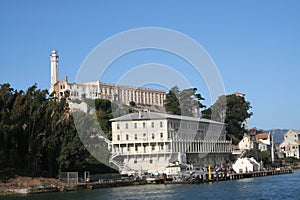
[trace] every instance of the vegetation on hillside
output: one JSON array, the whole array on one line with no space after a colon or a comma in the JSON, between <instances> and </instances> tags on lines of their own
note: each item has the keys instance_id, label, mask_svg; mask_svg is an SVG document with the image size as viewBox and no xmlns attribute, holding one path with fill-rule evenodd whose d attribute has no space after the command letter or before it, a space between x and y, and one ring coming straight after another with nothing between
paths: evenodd
<instances>
[{"instance_id":1,"label":"vegetation on hillside","mask_svg":"<svg viewBox=\"0 0 300 200\"><path fill-rule=\"evenodd\" d=\"M171 114L189 116L193 116L193 112L202 108L203 108L207 107L200 102L203 100L205 99L200 95L202 94L197 93L197 88L193 88L185 89L181 91L178 86L174 86L173 89L172 87L166 97L165 108L167 112Z\"/></svg>"},{"instance_id":2,"label":"vegetation on hillside","mask_svg":"<svg viewBox=\"0 0 300 200\"><path fill-rule=\"evenodd\" d=\"M81 173L86 170L93 170L92 172L97 173L114 172L113 170L95 159L91 154L100 154L105 157L110 156L108 152L100 151L94 148L95 152L90 152L86 149L93 145L97 147L99 143L96 136L98 133L96 128L99 124L106 137L111 138L111 124L109 120L115 117L132 112L136 104L131 101L130 106L120 105L105 99L98 99L94 100L83 97L83 101L87 103L89 110L96 114L97 120L96 125L89 113L79 112L71 112L65 98L59 100L53 96L48 94L47 90L39 90L36 85L31 86L26 91L18 90L11 88L9 84L0 84L0 169L12 169L19 175L52 177L56 177L60 171L77 171ZM249 103L242 97L238 97L234 95L221 96L218 101L208 109L201 112L204 117L220 121L224 120L227 125L226 130L236 140L240 139L246 130L243 128L243 122L253 114L247 111L251 108ZM169 92L166 97L165 108L168 113L189 116L193 116L193 112L206 107L200 102L205 99L198 93L196 88L180 90L176 85ZM74 119L79 124L82 130L78 131L78 127L75 127ZM82 143L82 141L90 145L86 148ZM84 133L79 136L77 132ZM78 100L74 102L82 102Z\"/></svg>"},{"instance_id":3,"label":"vegetation on hillside","mask_svg":"<svg viewBox=\"0 0 300 200\"><path fill-rule=\"evenodd\" d=\"M73 120L73 115L69 110L68 106L64 98L59 101L54 97L48 95L48 91L38 89L36 85L29 87L26 92L13 89L9 84L0 84L0 169L11 169L20 175L35 176L56 177L60 171L77 171L81 172L88 169L91 161L95 163L94 159L82 144L76 130ZM111 172L112 170L98 162L99 172Z\"/></svg>"},{"instance_id":4,"label":"vegetation on hillside","mask_svg":"<svg viewBox=\"0 0 300 200\"><path fill-rule=\"evenodd\" d=\"M211 119L222 122L226 122L226 130L227 134L232 140L235 145L241 140L243 136L247 131L245 128L245 120L251 117L253 113L249 112L250 107L250 102L246 101L244 97L238 96L234 94L230 94L232 95L220 96L216 103L207 109L202 111L202 116L205 118Z\"/></svg>"}]
</instances>

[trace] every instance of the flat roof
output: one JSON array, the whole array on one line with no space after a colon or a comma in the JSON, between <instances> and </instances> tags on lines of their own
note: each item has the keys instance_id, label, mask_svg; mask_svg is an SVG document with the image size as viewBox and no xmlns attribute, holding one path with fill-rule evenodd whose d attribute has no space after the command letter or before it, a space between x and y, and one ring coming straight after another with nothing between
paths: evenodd
<instances>
[{"instance_id":1,"label":"flat roof","mask_svg":"<svg viewBox=\"0 0 300 200\"><path fill-rule=\"evenodd\" d=\"M179 115L174 115L165 113L151 112L143 112L139 113L132 113L115 118L114 118L109 121L122 121L141 120L162 119L172 119L188 121L199 122L210 123L222 125L226 125L224 123L215 121L209 119L192 117Z\"/></svg>"}]
</instances>

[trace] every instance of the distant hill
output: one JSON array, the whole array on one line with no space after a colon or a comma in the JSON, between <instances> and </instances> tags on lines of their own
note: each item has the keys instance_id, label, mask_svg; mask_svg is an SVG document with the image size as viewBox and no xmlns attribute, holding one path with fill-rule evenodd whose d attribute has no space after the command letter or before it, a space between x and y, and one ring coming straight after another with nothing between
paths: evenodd
<instances>
[{"instance_id":1,"label":"distant hill","mask_svg":"<svg viewBox=\"0 0 300 200\"><path fill-rule=\"evenodd\" d=\"M273 134L274 138L274 142L277 143L282 143L284 140L284 133L285 133L289 130L287 129L273 129L269 130L264 130L264 132L269 132Z\"/></svg>"}]
</instances>

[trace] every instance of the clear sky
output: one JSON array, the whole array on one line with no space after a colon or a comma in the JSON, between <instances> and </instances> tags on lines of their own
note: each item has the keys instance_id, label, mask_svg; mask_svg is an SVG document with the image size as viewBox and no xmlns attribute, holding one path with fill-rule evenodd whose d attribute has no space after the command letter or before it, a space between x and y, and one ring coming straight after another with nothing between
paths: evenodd
<instances>
[{"instance_id":1,"label":"clear sky","mask_svg":"<svg viewBox=\"0 0 300 200\"><path fill-rule=\"evenodd\" d=\"M0 5L0 54L1 64L0 83L9 83L16 89L25 89L36 82L39 88L49 88L50 82L50 71L49 56L52 49L58 49L60 58L59 78L68 75L70 81L74 81L78 70L81 64L92 49L109 37L120 32L135 28L148 27L160 27L172 29L183 33L192 38L204 47L216 64L222 76L227 94L238 91L246 94L246 99L253 105L251 110L254 114L250 121L250 126L266 129L277 128L300 129L300 107L299 103L300 95L299 79L300 71L300 1L277 1L273 0L253 1L176 1L172 0L158 1L115 1L111 0L103 1L99 0L79 1L74 0L64 1L30 1L1 0ZM186 65L172 56L149 51L143 51L119 60L115 64L121 66L135 66L142 63L155 62L171 65ZM206 99L207 91L202 85L201 81L191 80L192 83ZM103 80L111 83L115 81L114 76L108 76ZM209 106L208 102L204 103Z\"/></svg>"}]
</instances>

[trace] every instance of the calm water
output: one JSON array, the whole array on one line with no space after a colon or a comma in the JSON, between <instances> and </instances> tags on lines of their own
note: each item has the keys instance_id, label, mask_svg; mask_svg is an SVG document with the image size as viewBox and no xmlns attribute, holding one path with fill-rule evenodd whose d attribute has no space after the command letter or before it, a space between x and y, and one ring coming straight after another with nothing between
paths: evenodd
<instances>
[{"instance_id":1,"label":"calm water","mask_svg":"<svg viewBox=\"0 0 300 200\"><path fill-rule=\"evenodd\" d=\"M255 199L266 200L273 199L271 200L282 199L300 199L300 169L291 174L253 178L232 181L228 181L209 184L189 185L150 185L136 186L113 188L93 190L86 190L77 192L55 193L30 195L18 196L0 196L0 199L6 199L10 200L14 199L19 200L44 200L48 199L61 200L66 200L70 199L75 200L98 200L107 199L118 200L116 199L125 200L134 199L138 200L142 199L146 200L173 199L191 200L189 199L236 199L251 200Z\"/></svg>"}]
</instances>

